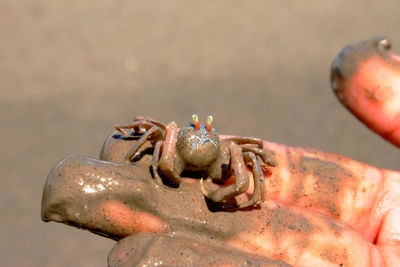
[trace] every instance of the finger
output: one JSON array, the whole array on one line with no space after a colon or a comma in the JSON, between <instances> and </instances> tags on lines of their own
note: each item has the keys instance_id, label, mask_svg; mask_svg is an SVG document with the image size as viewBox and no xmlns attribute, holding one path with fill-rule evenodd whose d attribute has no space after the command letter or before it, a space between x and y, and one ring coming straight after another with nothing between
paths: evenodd
<instances>
[{"instance_id":1,"label":"finger","mask_svg":"<svg viewBox=\"0 0 400 267\"><path fill-rule=\"evenodd\" d=\"M166 226L164 221L150 212L144 212L140 209L131 209L124 204L128 199L135 202L137 206L146 205L141 199L151 198L157 194L158 188L155 181L149 178L148 169L122 164L118 164L81 157L72 155L66 158L51 172L46 181L43 191L41 213L42 221L53 221L72 225L98 233L113 239L117 239L143 231L158 233L163 232Z\"/></svg>"},{"instance_id":2,"label":"finger","mask_svg":"<svg viewBox=\"0 0 400 267\"><path fill-rule=\"evenodd\" d=\"M346 46L334 60L331 69L331 86L339 99L351 112L371 129L396 146L400 147L400 57L390 52L390 42L384 38L375 38L361 43Z\"/></svg>"},{"instance_id":3,"label":"finger","mask_svg":"<svg viewBox=\"0 0 400 267\"><path fill-rule=\"evenodd\" d=\"M276 267L289 266L282 261L270 259L224 246L218 246L200 239L195 239L185 236L158 235L150 233L142 233L122 239L115 245L109 254L108 259L108 266L203 266L255 266Z\"/></svg>"},{"instance_id":4,"label":"finger","mask_svg":"<svg viewBox=\"0 0 400 267\"><path fill-rule=\"evenodd\" d=\"M375 214L382 214L381 219L379 230L374 241L378 249L385 258L388 266L397 266L400 262L400 232L399 228L400 222L400 177L397 172L391 171L385 171L386 175L383 188L384 194L376 209Z\"/></svg>"}]
</instances>

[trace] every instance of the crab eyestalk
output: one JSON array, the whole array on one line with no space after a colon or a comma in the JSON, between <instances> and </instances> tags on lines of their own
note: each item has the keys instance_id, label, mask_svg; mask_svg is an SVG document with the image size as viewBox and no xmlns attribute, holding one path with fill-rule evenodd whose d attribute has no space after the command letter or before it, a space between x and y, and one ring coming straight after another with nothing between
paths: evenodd
<instances>
[{"instance_id":1,"label":"crab eyestalk","mask_svg":"<svg viewBox=\"0 0 400 267\"><path fill-rule=\"evenodd\" d=\"M210 132L212 128L211 125L213 121L213 118L210 114L207 119L206 128L208 132Z\"/></svg>"},{"instance_id":2,"label":"crab eyestalk","mask_svg":"<svg viewBox=\"0 0 400 267\"><path fill-rule=\"evenodd\" d=\"M198 116L197 114L193 114L192 117L194 123L195 129L196 130L200 130L200 125L199 121Z\"/></svg>"}]
</instances>

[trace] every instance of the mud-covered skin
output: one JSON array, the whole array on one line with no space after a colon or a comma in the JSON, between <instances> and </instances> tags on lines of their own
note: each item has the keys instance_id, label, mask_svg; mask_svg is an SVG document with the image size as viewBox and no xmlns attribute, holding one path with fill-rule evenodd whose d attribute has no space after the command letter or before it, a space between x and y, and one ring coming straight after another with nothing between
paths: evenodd
<instances>
[{"instance_id":1,"label":"mud-covered skin","mask_svg":"<svg viewBox=\"0 0 400 267\"><path fill-rule=\"evenodd\" d=\"M368 170L363 164L332 154L315 150L286 147L271 143L264 143L264 149L269 152L278 167L264 172L267 179L266 201L257 209L229 212L236 202L249 197L244 193L225 203L205 202L199 187L199 180L185 179L179 188L159 187L146 168L134 164L114 163L72 156L61 162L48 178L44 189L42 207L42 218L46 221L53 220L86 229L118 240L124 237L150 231L157 242L147 242L148 236L139 235L131 242L125 241L126 257L142 238L147 250L158 252L142 256L147 260L154 263L164 259L168 262L180 262L186 264L186 257L177 258L169 249L170 236L177 243L175 247L184 246L189 239L199 243L198 251L192 250L192 258L201 257L209 247L221 252L221 258L217 254L206 260L211 264L215 262L229 262L229 251L239 250L245 254L238 254L241 259L249 257L246 253L261 255L264 261L282 259L285 263L296 265L308 262L310 258L317 259L321 265L332 264L339 266L365 266L369 260L368 256L359 259L357 255L375 255L375 249L371 244L375 237L371 235L379 225L378 214L374 212L381 197L377 186L380 181L369 178L375 169ZM133 143L117 138L108 138L101 154L103 159L112 159L119 163ZM126 260L120 250L114 250L110 255L110 259ZM334 184L320 193L320 182L331 180ZM365 195L370 195L371 203L363 203ZM145 155L141 160L151 162L151 156ZM359 231L359 234L349 228L346 224ZM360 169L366 169L360 178ZM348 202L342 200L351 195ZM343 170L336 174L334 170ZM371 223L371 218L377 221Z\"/></svg>"},{"instance_id":2,"label":"mud-covered skin","mask_svg":"<svg viewBox=\"0 0 400 267\"><path fill-rule=\"evenodd\" d=\"M372 57L377 56L381 58L389 64L395 64L390 60L390 56L388 53L391 47L391 43L387 38L381 37L375 37L368 40L358 43L345 46L342 50L336 57L331 66L331 86L337 96L342 101L343 97L342 93L346 86L345 82L355 73L359 70L360 65L364 61L366 61ZM377 98L370 91L369 93L371 99ZM346 102L342 103L346 105Z\"/></svg>"},{"instance_id":3,"label":"mud-covered skin","mask_svg":"<svg viewBox=\"0 0 400 267\"><path fill-rule=\"evenodd\" d=\"M331 67L331 86L336 95L343 105L347 107L357 118L363 122L371 129L396 146L400 147L400 57L390 51L391 47L391 43L388 39L381 37L377 37L363 42L349 45L343 48L334 60Z\"/></svg>"},{"instance_id":4,"label":"mud-covered skin","mask_svg":"<svg viewBox=\"0 0 400 267\"><path fill-rule=\"evenodd\" d=\"M264 178L258 158L262 159L265 165L273 166L273 161L269 160L269 155L262 150L262 142L259 138L243 137L238 137L220 140L218 133L211 127L212 117L205 127L199 124L197 115L193 115L196 121L193 125L179 129L174 121L166 125L154 119L138 116L131 124L114 126L118 131L124 135L125 139L130 137L126 129L134 129L136 134L141 126L146 130L127 153L124 159L130 162L136 157L136 153L149 141L154 148L153 157L151 165L153 176L158 183L162 185L162 179L158 170L168 179L178 186L181 182L181 173L186 170L201 172L207 179L200 183L202 193L209 199L215 202L225 201L245 192L249 186L249 177L247 171L246 164L251 164L254 182L254 190L253 197L246 202L238 205L238 209L254 206L264 201ZM221 188L213 189L212 181L224 182L235 173L235 182L228 186Z\"/></svg>"},{"instance_id":5,"label":"mud-covered skin","mask_svg":"<svg viewBox=\"0 0 400 267\"><path fill-rule=\"evenodd\" d=\"M123 239L115 245L108 257L108 262L109 266L130 266L155 266L159 265L164 266L253 266L276 267L287 267L292 266L281 260L274 260L237 250L211 244L205 240L196 240L189 238L169 235L165 234L141 233ZM168 251L169 256L165 258L165 251Z\"/></svg>"}]
</instances>

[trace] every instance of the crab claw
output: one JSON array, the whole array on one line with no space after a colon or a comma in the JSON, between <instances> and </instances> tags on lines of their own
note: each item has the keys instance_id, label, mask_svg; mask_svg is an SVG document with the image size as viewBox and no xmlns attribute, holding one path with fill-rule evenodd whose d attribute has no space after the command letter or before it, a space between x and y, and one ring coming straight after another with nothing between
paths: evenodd
<instances>
[{"instance_id":1,"label":"crab claw","mask_svg":"<svg viewBox=\"0 0 400 267\"><path fill-rule=\"evenodd\" d=\"M211 200L216 203L222 202L222 201L230 199L236 195L235 192L230 189L229 186L223 186L217 189L210 189L210 187L213 183L211 178L204 179L202 178L200 181L200 190L205 197Z\"/></svg>"},{"instance_id":2,"label":"crab claw","mask_svg":"<svg viewBox=\"0 0 400 267\"><path fill-rule=\"evenodd\" d=\"M205 188L204 181L208 184L210 184L210 179L206 178L206 180L203 179L205 178L201 178L200 183L200 189L202 193L205 197L210 198L211 193L209 193L208 189Z\"/></svg>"}]
</instances>

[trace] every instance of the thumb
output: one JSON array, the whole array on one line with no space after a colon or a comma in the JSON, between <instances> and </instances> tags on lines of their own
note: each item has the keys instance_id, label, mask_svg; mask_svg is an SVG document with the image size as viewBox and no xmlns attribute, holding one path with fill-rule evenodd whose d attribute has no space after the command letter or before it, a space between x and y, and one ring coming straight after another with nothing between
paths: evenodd
<instances>
[{"instance_id":1,"label":"thumb","mask_svg":"<svg viewBox=\"0 0 400 267\"><path fill-rule=\"evenodd\" d=\"M391 44L386 38L378 37L359 43L346 46L337 56L334 60L331 67L331 86L338 98L354 115L375 132L396 146L400 147L400 57L390 52Z\"/></svg>"}]
</instances>

